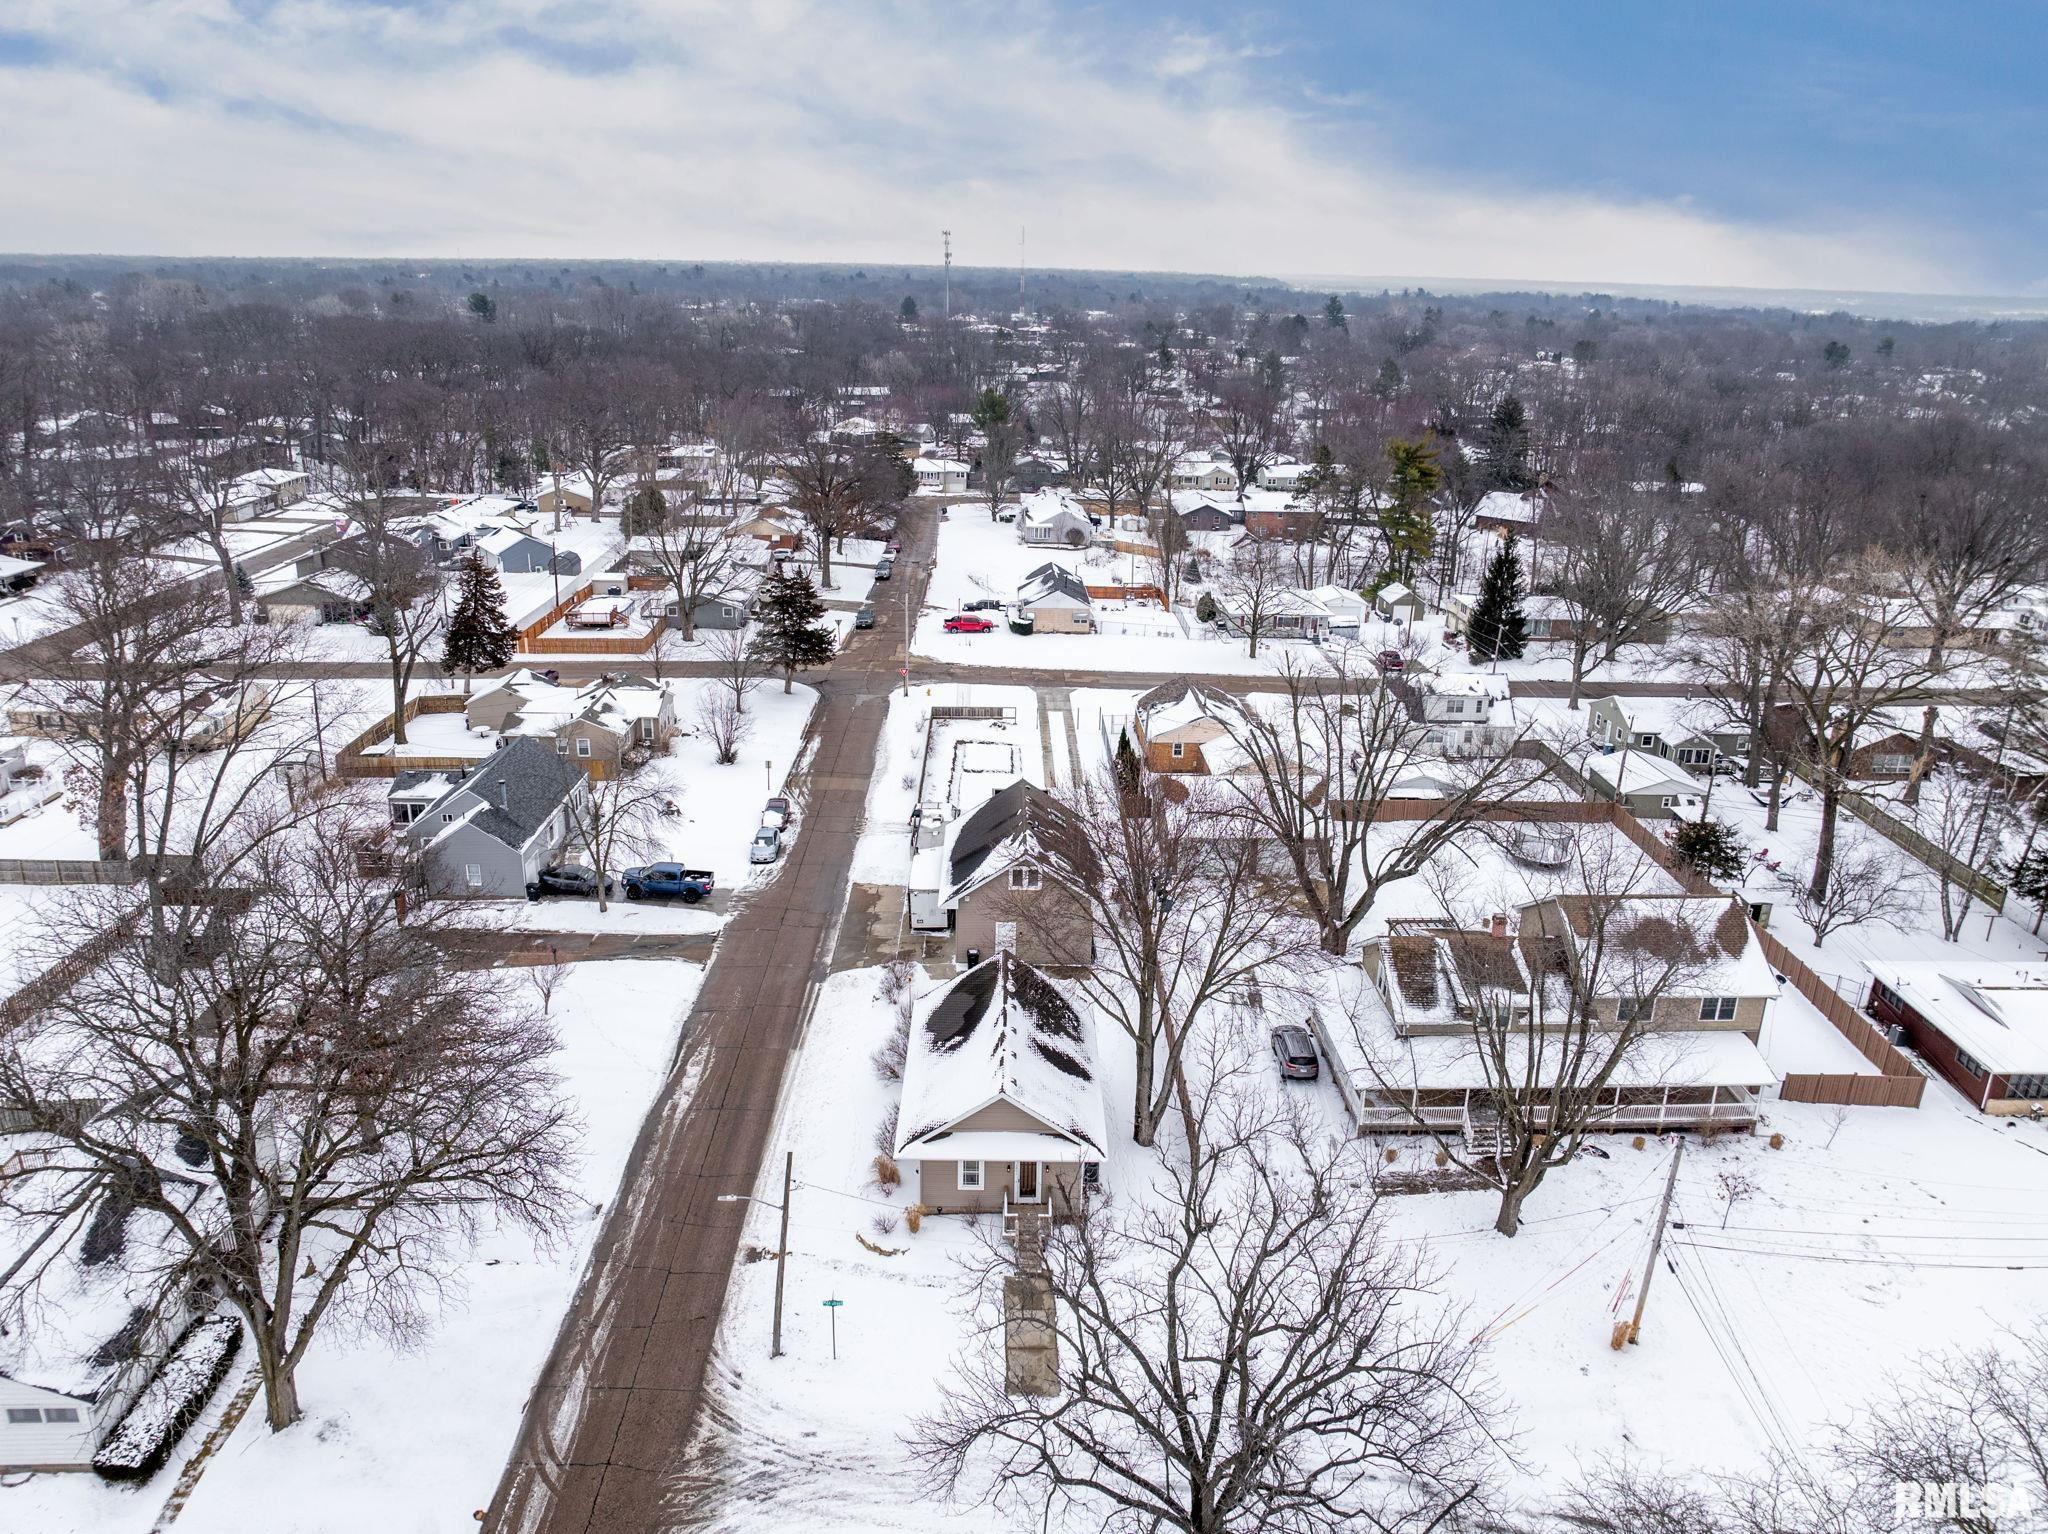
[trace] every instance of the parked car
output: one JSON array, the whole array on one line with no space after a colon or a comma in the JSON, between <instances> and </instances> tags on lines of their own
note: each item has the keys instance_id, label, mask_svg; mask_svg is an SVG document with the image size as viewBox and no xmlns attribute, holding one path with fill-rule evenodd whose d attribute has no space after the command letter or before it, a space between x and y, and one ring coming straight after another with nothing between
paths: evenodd
<instances>
[{"instance_id":1,"label":"parked car","mask_svg":"<svg viewBox=\"0 0 2048 1534\"><path fill-rule=\"evenodd\" d=\"M579 864L563 864L544 869L525 887L529 900L536 900L545 895L566 895L594 898L598 891L598 879L594 870ZM616 881L608 877L604 882L606 897L615 893Z\"/></svg>"},{"instance_id":2,"label":"parked car","mask_svg":"<svg viewBox=\"0 0 2048 1534\"><path fill-rule=\"evenodd\" d=\"M1401 672L1405 670L1405 659L1399 651L1388 649L1376 653L1375 663L1379 670L1386 672Z\"/></svg>"},{"instance_id":3,"label":"parked car","mask_svg":"<svg viewBox=\"0 0 2048 1534\"><path fill-rule=\"evenodd\" d=\"M877 562L874 568L874 579L879 582L889 580L893 573L893 559L886 556Z\"/></svg>"},{"instance_id":4,"label":"parked car","mask_svg":"<svg viewBox=\"0 0 2048 1534\"><path fill-rule=\"evenodd\" d=\"M901 552L902 545L900 539L891 537L886 546L886 551L889 556L893 556Z\"/></svg>"},{"instance_id":5,"label":"parked car","mask_svg":"<svg viewBox=\"0 0 2048 1534\"><path fill-rule=\"evenodd\" d=\"M1319 1061L1313 1041L1305 1029L1294 1025L1283 1025L1272 1030L1271 1045L1283 1079L1314 1080L1319 1076Z\"/></svg>"},{"instance_id":6,"label":"parked car","mask_svg":"<svg viewBox=\"0 0 2048 1534\"><path fill-rule=\"evenodd\" d=\"M771 825L763 825L755 834L749 848L749 860L751 864L771 864L780 857L782 849L781 831L776 827Z\"/></svg>"},{"instance_id":7,"label":"parked car","mask_svg":"<svg viewBox=\"0 0 2048 1534\"><path fill-rule=\"evenodd\" d=\"M788 802L785 800L780 802L772 801L764 808L761 818L761 826L781 830L787 826L789 815Z\"/></svg>"},{"instance_id":8,"label":"parked car","mask_svg":"<svg viewBox=\"0 0 2048 1534\"><path fill-rule=\"evenodd\" d=\"M978 634L992 631L995 626L993 622L983 617L968 615L947 617L943 626L945 632Z\"/></svg>"},{"instance_id":9,"label":"parked car","mask_svg":"<svg viewBox=\"0 0 2048 1534\"><path fill-rule=\"evenodd\" d=\"M634 900L650 897L677 897L687 904L697 903L711 893L714 885L713 871L688 869L677 863L665 862L627 868L622 876L627 899Z\"/></svg>"},{"instance_id":10,"label":"parked car","mask_svg":"<svg viewBox=\"0 0 2048 1534\"><path fill-rule=\"evenodd\" d=\"M963 612L1000 611L1005 605L1001 599L989 598L971 600L963 605Z\"/></svg>"},{"instance_id":11,"label":"parked car","mask_svg":"<svg viewBox=\"0 0 2048 1534\"><path fill-rule=\"evenodd\" d=\"M856 612L852 626L856 630L873 629L877 623L876 610L873 604L864 604Z\"/></svg>"},{"instance_id":12,"label":"parked car","mask_svg":"<svg viewBox=\"0 0 2048 1534\"><path fill-rule=\"evenodd\" d=\"M777 795L769 798L766 803L766 809L781 814L786 819L792 812L793 808L791 800L787 796Z\"/></svg>"}]
</instances>

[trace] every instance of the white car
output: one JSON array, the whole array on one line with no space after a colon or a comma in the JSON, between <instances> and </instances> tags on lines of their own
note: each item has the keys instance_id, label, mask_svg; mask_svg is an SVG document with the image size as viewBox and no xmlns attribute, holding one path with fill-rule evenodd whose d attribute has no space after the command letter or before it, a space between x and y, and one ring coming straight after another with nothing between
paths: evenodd
<instances>
[{"instance_id":1,"label":"white car","mask_svg":"<svg viewBox=\"0 0 2048 1534\"><path fill-rule=\"evenodd\" d=\"M755 834L750 845L749 858L751 864L770 864L778 860L782 850L780 829L764 824Z\"/></svg>"}]
</instances>

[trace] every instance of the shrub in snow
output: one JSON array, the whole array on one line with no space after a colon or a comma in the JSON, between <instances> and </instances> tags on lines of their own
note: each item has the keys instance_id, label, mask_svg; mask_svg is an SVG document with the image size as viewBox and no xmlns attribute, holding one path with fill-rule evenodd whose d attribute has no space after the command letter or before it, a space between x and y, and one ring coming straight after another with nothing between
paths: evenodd
<instances>
[{"instance_id":1,"label":"shrub in snow","mask_svg":"<svg viewBox=\"0 0 2048 1534\"><path fill-rule=\"evenodd\" d=\"M900 1185L901 1180L899 1168L893 1158L886 1154L878 1154L873 1160L872 1167L875 1183L882 1189L892 1189Z\"/></svg>"},{"instance_id":2,"label":"shrub in snow","mask_svg":"<svg viewBox=\"0 0 2048 1534\"><path fill-rule=\"evenodd\" d=\"M907 1004L900 1006L895 1023L888 1038L874 1053L872 1060L879 1077L886 1082L900 1082L907 1055L912 1011Z\"/></svg>"},{"instance_id":3,"label":"shrub in snow","mask_svg":"<svg viewBox=\"0 0 2048 1534\"><path fill-rule=\"evenodd\" d=\"M215 1316L200 1319L188 1328L165 1362L100 1447L94 1458L94 1468L104 1479L144 1481L153 1476L217 1389L240 1349L243 1328L236 1317Z\"/></svg>"},{"instance_id":4,"label":"shrub in snow","mask_svg":"<svg viewBox=\"0 0 2048 1534\"><path fill-rule=\"evenodd\" d=\"M892 1105L878 1127L874 1142L877 1152L883 1155L893 1156L895 1143L898 1133L900 1105Z\"/></svg>"}]
</instances>

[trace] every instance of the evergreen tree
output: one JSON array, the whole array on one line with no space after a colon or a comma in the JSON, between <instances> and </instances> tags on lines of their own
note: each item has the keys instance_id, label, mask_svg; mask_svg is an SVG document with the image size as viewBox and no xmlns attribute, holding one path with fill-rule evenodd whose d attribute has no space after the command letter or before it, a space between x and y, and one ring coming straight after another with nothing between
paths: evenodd
<instances>
[{"instance_id":1,"label":"evergreen tree","mask_svg":"<svg viewBox=\"0 0 2048 1534\"><path fill-rule=\"evenodd\" d=\"M1744 872L1746 848L1729 827L1718 821L1704 820L1682 824L1675 835L1673 846L1678 858L1684 865L1704 878L1726 882L1738 880Z\"/></svg>"},{"instance_id":2,"label":"evergreen tree","mask_svg":"<svg viewBox=\"0 0 2048 1534\"><path fill-rule=\"evenodd\" d=\"M915 322L919 317L919 308L914 297L906 295L902 301L899 311L901 319L905 321Z\"/></svg>"},{"instance_id":3,"label":"evergreen tree","mask_svg":"<svg viewBox=\"0 0 2048 1534\"><path fill-rule=\"evenodd\" d=\"M1851 356L1850 348L1844 343L1838 340L1829 340L1823 348L1823 359L1830 370L1837 370L1846 366Z\"/></svg>"},{"instance_id":4,"label":"evergreen tree","mask_svg":"<svg viewBox=\"0 0 2048 1534\"><path fill-rule=\"evenodd\" d=\"M1520 659L1526 650L1526 620L1522 604L1524 591L1522 567L1512 534L1508 535L1486 570L1467 630L1471 656L1476 660Z\"/></svg>"},{"instance_id":5,"label":"evergreen tree","mask_svg":"<svg viewBox=\"0 0 2048 1534\"><path fill-rule=\"evenodd\" d=\"M790 691L795 670L827 664L836 652L836 640L830 625L820 621L826 612L807 571L771 574L762 585L762 599L755 612L759 626L753 642L753 654L764 663L783 672L786 693Z\"/></svg>"},{"instance_id":6,"label":"evergreen tree","mask_svg":"<svg viewBox=\"0 0 2048 1534\"><path fill-rule=\"evenodd\" d=\"M627 538L649 535L657 531L665 520L668 508L664 494L658 486L649 483L628 497L622 510L622 532Z\"/></svg>"},{"instance_id":7,"label":"evergreen tree","mask_svg":"<svg viewBox=\"0 0 2048 1534\"><path fill-rule=\"evenodd\" d=\"M1115 753L1114 772L1119 787L1125 794L1136 793L1142 781L1141 764L1126 728L1120 731Z\"/></svg>"},{"instance_id":8,"label":"evergreen tree","mask_svg":"<svg viewBox=\"0 0 2048 1534\"><path fill-rule=\"evenodd\" d=\"M1323 310L1325 327L1335 330L1348 330L1348 317L1343 303L1337 295L1331 294L1327 300Z\"/></svg>"},{"instance_id":9,"label":"evergreen tree","mask_svg":"<svg viewBox=\"0 0 2048 1534\"><path fill-rule=\"evenodd\" d=\"M1503 397L1492 412L1480 442L1480 457L1488 489L1522 492L1535 488L1536 481L1529 467L1530 436L1525 409L1518 397L1511 393Z\"/></svg>"},{"instance_id":10,"label":"evergreen tree","mask_svg":"<svg viewBox=\"0 0 2048 1534\"><path fill-rule=\"evenodd\" d=\"M2048 848L2030 848L2014 861L2005 878L2009 890L2036 905L2037 912L2032 931L2039 933L2042 923L2042 914L2048 911Z\"/></svg>"},{"instance_id":11,"label":"evergreen tree","mask_svg":"<svg viewBox=\"0 0 2048 1534\"><path fill-rule=\"evenodd\" d=\"M505 617L503 588L496 571L484 563L480 555L472 549L458 576L456 601L444 635L443 670L462 674L467 694L473 675L506 667L515 652L518 633Z\"/></svg>"},{"instance_id":12,"label":"evergreen tree","mask_svg":"<svg viewBox=\"0 0 2048 1534\"><path fill-rule=\"evenodd\" d=\"M485 323L490 323L495 320L497 312L495 300L485 292L475 291L468 296L467 309L472 316Z\"/></svg>"},{"instance_id":13,"label":"evergreen tree","mask_svg":"<svg viewBox=\"0 0 2048 1534\"><path fill-rule=\"evenodd\" d=\"M1398 396L1404 386L1404 376L1399 363L1390 357L1382 361L1371 390L1374 397L1384 403L1389 402Z\"/></svg>"},{"instance_id":14,"label":"evergreen tree","mask_svg":"<svg viewBox=\"0 0 2048 1534\"><path fill-rule=\"evenodd\" d=\"M1386 546L1388 578L1412 585L1417 564L1427 558L1433 548L1435 531L1430 499L1441 486L1443 475L1434 447L1425 439L1410 441L1395 438L1386 445L1391 469L1387 501L1379 513L1379 527Z\"/></svg>"}]
</instances>

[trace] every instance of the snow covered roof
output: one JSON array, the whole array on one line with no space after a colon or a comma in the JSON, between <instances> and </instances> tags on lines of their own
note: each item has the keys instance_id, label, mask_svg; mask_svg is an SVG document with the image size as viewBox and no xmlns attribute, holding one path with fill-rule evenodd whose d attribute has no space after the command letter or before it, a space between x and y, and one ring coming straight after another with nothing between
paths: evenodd
<instances>
[{"instance_id":1,"label":"snow covered roof","mask_svg":"<svg viewBox=\"0 0 2048 1534\"><path fill-rule=\"evenodd\" d=\"M1649 1032L1629 1048L1605 1084L1610 1087L1634 1088L1723 1086L1756 1088L1776 1084L1778 1077L1746 1034L1730 1030ZM1374 1063L1389 1085L1425 1089L1479 1089L1489 1085L1488 1065L1475 1034L1465 1031L1389 1040L1389 1047L1375 1052ZM1530 1069L1526 1036L1510 1036L1506 1041L1506 1077L1520 1080ZM1537 1075L1549 1083L1562 1050L1554 1045L1533 1063ZM1585 1045L1592 1059L1605 1059L1612 1046L1594 1034Z\"/></svg>"},{"instance_id":2,"label":"snow covered roof","mask_svg":"<svg viewBox=\"0 0 2048 1534\"><path fill-rule=\"evenodd\" d=\"M511 691L519 700L519 710L506 722L502 734L528 736L552 735L573 722L593 722L623 735L638 720L661 717L667 698L667 686L632 674L608 674L576 687L549 682L526 668L509 674L496 690ZM594 599L600 603L627 599Z\"/></svg>"},{"instance_id":3,"label":"snow covered roof","mask_svg":"<svg viewBox=\"0 0 2048 1534\"><path fill-rule=\"evenodd\" d=\"M1086 513L1075 499L1065 491L1052 488L1043 488L1033 492L1020 502L1019 525L1040 526L1052 524L1064 519L1074 519L1084 526L1091 526Z\"/></svg>"},{"instance_id":4,"label":"snow covered roof","mask_svg":"<svg viewBox=\"0 0 2048 1534\"><path fill-rule=\"evenodd\" d=\"M1575 963L1586 963L1598 944L1596 990L1607 995L1630 993L1644 976L1667 976L1675 994L1775 998L1780 986L1739 902L1724 896L1641 895L1604 897L1562 895L1520 908L1520 932L1525 941L1546 934L1569 944ZM1552 913L1562 912L1562 925Z\"/></svg>"},{"instance_id":5,"label":"snow covered roof","mask_svg":"<svg viewBox=\"0 0 2048 1534\"><path fill-rule=\"evenodd\" d=\"M947 903L955 903L1025 857L1071 871L1077 859L1085 856L1085 849L1069 811L1044 790L1021 778L990 795L978 808L954 824L947 847Z\"/></svg>"},{"instance_id":6,"label":"snow covered roof","mask_svg":"<svg viewBox=\"0 0 2048 1534\"><path fill-rule=\"evenodd\" d=\"M916 1159L1095 1159L1107 1146L1106 1122L1090 1033L1083 1016L1055 982L1005 949L961 975L912 1029L904 1068L896 1155ZM953 1134L954 1125L997 1103L1007 1103L1044 1127L1043 1135L1004 1129ZM1009 1154L976 1144L992 1134Z\"/></svg>"},{"instance_id":7,"label":"snow covered roof","mask_svg":"<svg viewBox=\"0 0 2048 1534\"><path fill-rule=\"evenodd\" d=\"M1910 962L1864 961L1874 978L1899 995L1913 1009L1990 1072L2005 1074L2048 1072L2048 965L2003 963L1960 958L1953 961Z\"/></svg>"},{"instance_id":8,"label":"snow covered roof","mask_svg":"<svg viewBox=\"0 0 2048 1534\"><path fill-rule=\"evenodd\" d=\"M1031 571L1019 586L1017 601L1020 607L1060 605L1078 608L1086 608L1092 605L1085 584L1080 577L1066 567L1048 562Z\"/></svg>"},{"instance_id":9,"label":"snow covered roof","mask_svg":"<svg viewBox=\"0 0 2048 1534\"><path fill-rule=\"evenodd\" d=\"M1414 681L1418 689L1442 696L1478 697L1492 701L1503 701L1511 697L1511 685L1508 677L1482 672L1454 672L1438 671L1417 674Z\"/></svg>"},{"instance_id":10,"label":"snow covered roof","mask_svg":"<svg viewBox=\"0 0 2048 1534\"><path fill-rule=\"evenodd\" d=\"M1495 521L1526 524L1535 521L1542 507L1542 497L1534 493L1526 495L1512 491L1498 490L1483 496L1475 509L1475 518L1484 518Z\"/></svg>"},{"instance_id":11,"label":"snow covered roof","mask_svg":"<svg viewBox=\"0 0 2048 1534\"><path fill-rule=\"evenodd\" d=\"M966 474L969 470L969 465L958 460L936 457L919 457L912 462L912 469L919 474Z\"/></svg>"},{"instance_id":12,"label":"snow covered roof","mask_svg":"<svg viewBox=\"0 0 2048 1534\"><path fill-rule=\"evenodd\" d=\"M1702 795L1706 786L1689 771L1662 757L1639 749L1629 749L1593 756L1586 763L1586 772L1609 791L1625 795L1656 793L1674 795Z\"/></svg>"}]
</instances>

